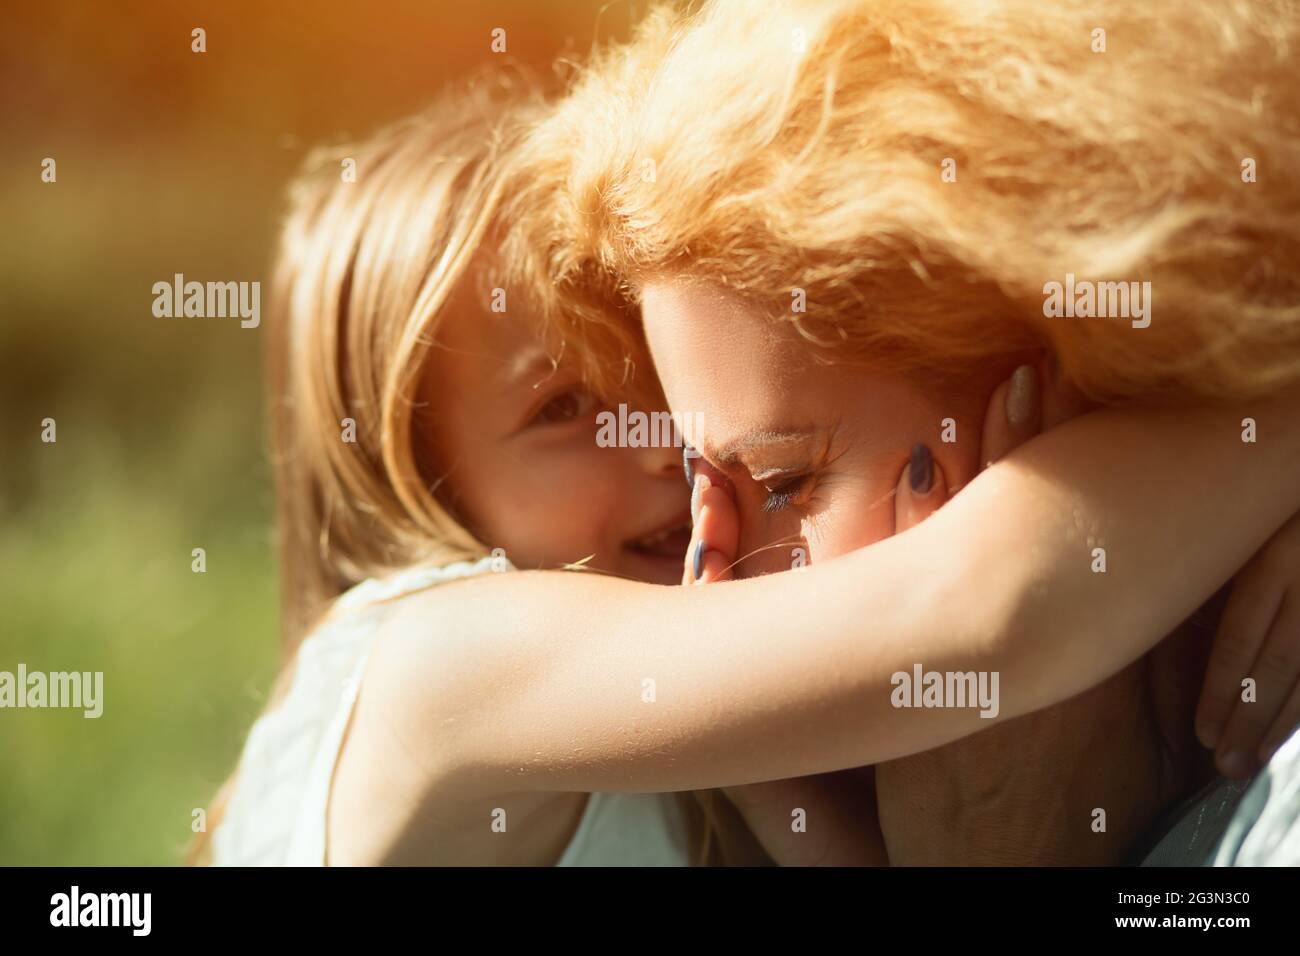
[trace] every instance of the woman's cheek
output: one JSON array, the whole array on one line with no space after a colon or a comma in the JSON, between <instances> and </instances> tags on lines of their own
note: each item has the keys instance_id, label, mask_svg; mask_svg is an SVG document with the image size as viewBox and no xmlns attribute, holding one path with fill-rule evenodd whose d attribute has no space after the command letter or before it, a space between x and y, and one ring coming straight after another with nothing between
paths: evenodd
<instances>
[{"instance_id":1,"label":"woman's cheek","mask_svg":"<svg viewBox=\"0 0 1300 956\"><path fill-rule=\"evenodd\" d=\"M748 487L738 491L737 507L740 515L740 529L737 552L738 562L735 571L737 577L754 577L789 570L795 558L795 549L802 546L798 516L788 512L767 513L762 509L767 493L750 482Z\"/></svg>"},{"instance_id":2,"label":"woman's cheek","mask_svg":"<svg viewBox=\"0 0 1300 956\"><path fill-rule=\"evenodd\" d=\"M823 505L803 521L801 533L807 544L809 561L830 560L889 537L894 532L894 514L893 489L882 493L877 482L862 482L852 487L841 485Z\"/></svg>"},{"instance_id":3,"label":"woman's cheek","mask_svg":"<svg viewBox=\"0 0 1300 956\"><path fill-rule=\"evenodd\" d=\"M877 468L878 474L868 474L855 479L838 476L832 486L815 491L807 512L794 507L769 515L762 510L763 495L743 493L738 504L741 515L737 576L750 577L780 572L840 556L888 537L894 533L894 486L879 477L885 473Z\"/></svg>"}]
</instances>

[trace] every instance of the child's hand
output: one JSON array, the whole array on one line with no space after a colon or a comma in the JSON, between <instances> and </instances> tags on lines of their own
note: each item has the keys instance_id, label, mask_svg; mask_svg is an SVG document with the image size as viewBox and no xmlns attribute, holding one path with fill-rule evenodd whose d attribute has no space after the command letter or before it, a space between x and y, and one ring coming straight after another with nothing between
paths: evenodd
<instances>
[{"instance_id":1,"label":"child's hand","mask_svg":"<svg viewBox=\"0 0 1300 956\"><path fill-rule=\"evenodd\" d=\"M1216 767L1227 777L1247 777L1270 758L1300 722L1300 516L1294 517L1278 531L1234 578L1231 594L1217 632L1197 710L1196 732L1203 745L1216 750Z\"/></svg>"}]
</instances>

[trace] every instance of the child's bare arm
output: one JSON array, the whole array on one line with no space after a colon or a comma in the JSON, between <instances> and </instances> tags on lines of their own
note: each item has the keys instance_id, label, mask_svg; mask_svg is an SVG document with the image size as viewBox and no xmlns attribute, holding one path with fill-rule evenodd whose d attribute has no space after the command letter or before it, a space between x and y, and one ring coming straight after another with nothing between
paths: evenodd
<instances>
[{"instance_id":1,"label":"child's bare arm","mask_svg":"<svg viewBox=\"0 0 1300 956\"><path fill-rule=\"evenodd\" d=\"M1108 411L1082 417L1032 441L976 479L942 510L915 529L851 555L793 574L694 588L666 589L577 574L528 572L466 581L408 598L375 653L360 706L383 707L386 724L404 728L413 754L427 761L420 776L472 790L700 790L859 766L932 747L988 726L974 711L943 708L902 713L890 705L891 675L921 662L927 670L1000 672L1000 720L1047 706L1099 682L1143 653L1197 607L1300 505L1294 474L1300 457L1300 424L1291 404L1275 401L1249 410L1268 439L1239 454L1239 411ZM1186 546L1187 524L1191 521L1212 547ZM1107 549L1108 573L1094 573L1094 546Z\"/></svg>"},{"instance_id":2,"label":"child's bare arm","mask_svg":"<svg viewBox=\"0 0 1300 956\"><path fill-rule=\"evenodd\" d=\"M724 788L756 837L778 865L889 865L889 860L876 809L874 767ZM1079 398L1056 382L1044 382L1042 372L1026 365L992 394L981 433L980 463L989 466L1038 433L1040 428L1057 425L1085 408ZM695 540L707 540L716 557L697 581L704 584L730 579L740 537L738 516L729 495L697 495L693 498L712 507L693 509ZM910 473L917 464L916 455L899 477L894 497L894 529L899 534L927 519L948 499L947 478L937 463L930 463L928 481L913 481ZM1018 406L1030 406L1030 415L1013 415L1012 382L1018 382ZM727 480L712 468L697 471L697 486L708 484L711 477ZM688 555L683 582L695 580L692 556Z\"/></svg>"}]
</instances>

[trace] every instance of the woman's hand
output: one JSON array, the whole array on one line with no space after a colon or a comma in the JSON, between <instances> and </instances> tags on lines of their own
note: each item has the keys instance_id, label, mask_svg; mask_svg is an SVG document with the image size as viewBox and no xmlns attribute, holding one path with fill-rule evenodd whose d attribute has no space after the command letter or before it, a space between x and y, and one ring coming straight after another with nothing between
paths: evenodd
<instances>
[{"instance_id":1,"label":"woman's hand","mask_svg":"<svg viewBox=\"0 0 1300 956\"><path fill-rule=\"evenodd\" d=\"M864 767L832 773L756 783L722 789L770 857L780 866L883 866L889 864L876 813L873 767ZM731 489L719 472L701 461L697 466L692 499L693 533L683 575L683 584L700 585L730 580L736 560L739 520ZM946 488L941 471L926 448L919 445L901 479L896 500L896 520L906 524L918 522L946 500Z\"/></svg>"},{"instance_id":2,"label":"woman's hand","mask_svg":"<svg viewBox=\"0 0 1300 956\"><path fill-rule=\"evenodd\" d=\"M763 782L723 789L763 848L779 866L852 865L888 865L876 817L871 767L835 773ZM687 457L687 474L694 478L692 501L693 532L682 577L684 585L699 585L731 580L738 555L739 519L731 487L723 475L702 459Z\"/></svg>"},{"instance_id":3,"label":"woman's hand","mask_svg":"<svg viewBox=\"0 0 1300 956\"><path fill-rule=\"evenodd\" d=\"M1070 700L993 727L953 743L877 766L878 802L891 861L903 865L1022 865L1115 863L1148 818L1175 796L1144 785L1136 801L1126 792L1140 777L1140 769L1160 763L1154 751L1133 746L1132 761L1097 759L1112 750L1116 734L1131 734L1137 721L1131 704L1144 677L1136 666ZM994 392L989 404L982 435L981 464L990 465L1039 433L1088 410L1085 401L1059 381L1052 368L1023 366ZM1099 835L1091 829L1090 807L1110 807L1110 831Z\"/></svg>"},{"instance_id":4,"label":"woman's hand","mask_svg":"<svg viewBox=\"0 0 1300 956\"><path fill-rule=\"evenodd\" d=\"M1197 710L1196 729L1200 742L1216 751L1216 766L1227 777L1245 777L1265 763L1300 723L1300 514L1281 528L1234 578L1231 594L1217 632Z\"/></svg>"},{"instance_id":5,"label":"woman's hand","mask_svg":"<svg viewBox=\"0 0 1300 956\"><path fill-rule=\"evenodd\" d=\"M889 865L876 814L873 767L866 767L825 774L761 782L722 789L770 857L781 866L878 866ZM693 532L682 580L688 585L717 583L731 579L737 558L739 519L732 491L724 476L701 459L688 460L688 474L695 473L692 500ZM937 508L947 497L942 472L933 462L927 449L919 445L901 479L896 500L896 520L906 524L917 522Z\"/></svg>"},{"instance_id":6,"label":"woman's hand","mask_svg":"<svg viewBox=\"0 0 1300 956\"><path fill-rule=\"evenodd\" d=\"M780 865L889 865L876 810L873 767L866 767L835 773L765 782L723 789L769 855ZM687 457L687 474L694 478L692 501L693 533L683 574L683 584L707 584L731 579L736 562L739 520L731 489L725 477L702 459ZM1056 387L1041 388L1042 371L1024 365L991 396L982 435L981 462L989 465L1038 432L1044 420L1059 422L1083 410L1077 398ZM949 498L946 477L927 446L918 443L899 479L895 495L895 534L922 522Z\"/></svg>"}]
</instances>

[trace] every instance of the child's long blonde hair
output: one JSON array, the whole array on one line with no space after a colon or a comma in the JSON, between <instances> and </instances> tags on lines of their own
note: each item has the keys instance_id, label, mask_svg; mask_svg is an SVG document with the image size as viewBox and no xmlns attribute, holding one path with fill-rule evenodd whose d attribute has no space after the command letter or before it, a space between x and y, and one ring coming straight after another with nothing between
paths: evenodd
<instances>
[{"instance_id":1,"label":"child's long blonde hair","mask_svg":"<svg viewBox=\"0 0 1300 956\"><path fill-rule=\"evenodd\" d=\"M479 557L488 551L452 517L429 488L436 477L423 473L413 426L420 373L452 293L483 260L482 248L499 204L512 144L533 104L502 104L498 94L482 91L438 103L432 110L387 128L360 146L316 152L291 190L291 213L284 228L276 274L268 360L280 541L285 652L291 654L304 633L335 597L357 582L414 564Z\"/></svg>"},{"instance_id":2,"label":"child's long blonde hair","mask_svg":"<svg viewBox=\"0 0 1300 956\"><path fill-rule=\"evenodd\" d=\"M698 277L728 287L799 330L829 357L956 379L985 362L1029 346L1051 346L1073 382L1096 401L1250 398L1300 381L1300 14L1294 0L1225 3L1220 0L891 0L716 0L697 11L658 7L634 40L597 56L553 118L532 135L544 176L520 207L515 242L545 251L524 268L546 273L557 300L589 286L635 298L637 284L656 274ZM1046 318L1044 284L1079 280L1151 281L1151 325L1137 329L1124 319ZM593 365L614 368L616 351Z\"/></svg>"},{"instance_id":3,"label":"child's long blonde hair","mask_svg":"<svg viewBox=\"0 0 1300 956\"><path fill-rule=\"evenodd\" d=\"M293 186L276 265L268 358L282 602L281 672L268 706L273 707L287 689L297 648L337 597L356 583L414 565L480 558L489 553L432 492L441 471L417 435L417 391L431 346L454 293L467 282L495 284L504 270L495 246L504 196L523 177L517 144L547 106L531 85L521 81L508 86L480 84L446 97L425 113L392 125L360 144L314 152ZM686 799L693 851L702 860L710 851L713 801ZM232 776L208 812L208 826L215 829L235 781ZM195 842L190 859L205 858L206 836Z\"/></svg>"}]
</instances>

